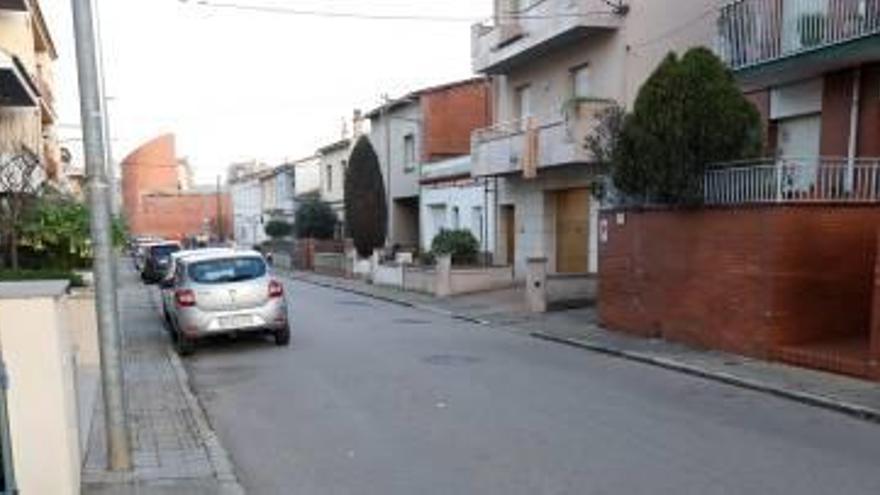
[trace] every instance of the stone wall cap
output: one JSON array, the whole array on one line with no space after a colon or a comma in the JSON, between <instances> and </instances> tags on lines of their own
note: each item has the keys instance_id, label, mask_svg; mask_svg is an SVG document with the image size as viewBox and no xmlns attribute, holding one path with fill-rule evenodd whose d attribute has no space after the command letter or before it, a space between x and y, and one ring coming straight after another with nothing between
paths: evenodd
<instances>
[{"instance_id":1,"label":"stone wall cap","mask_svg":"<svg viewBox=\"0 0 880 495\"><path fill-rule=\"evenodd\" d=\"M528 257L526 261L529 263L540 263L547 262L549 258L545 257Z\"/></svg>"},{"instance_id":2,"label":"stone wall cap","mask_svg":"<svg viewBox=\"0 0 880 495\"><path fill-rule=\"evenodd\" d=\"M45 281L0 282L0 300L5 299L40 298L53 298L62 296L66 294L69 286L69 281L63 280L48 280Z\"/></svg>"}]
</instances>

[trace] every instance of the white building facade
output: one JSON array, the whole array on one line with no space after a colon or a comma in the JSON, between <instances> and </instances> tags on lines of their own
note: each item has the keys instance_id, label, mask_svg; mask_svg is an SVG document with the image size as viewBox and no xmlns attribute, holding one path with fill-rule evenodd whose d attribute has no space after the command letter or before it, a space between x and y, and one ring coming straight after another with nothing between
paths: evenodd
<instances>
[{"instance_id":1,"label":"white building facade","mask_svg":"<svg viewBox=\"0 0 880 495\"><path fill-rule=\"evenodd\" d=\"M496 238L495 194L492 181L474 179L470 177L471 161L469 156L466 156L423 165L422 172L420 203L420 246L423 251L430 251L434 237L443 229L454 230L469 230L479 242L481 253L494 253Z\"/></svg>"},{"instance_id":2,"label":"white building facade","mask_svg":"<svg viewBox=\"0 0 880 495\"><path fill-rule=\"evenodd\" d=\"M244 247L252 247L264 242L267 238L263 228L263 208L261 174L254 174L241 177L229 183L229 187L233 211L233 217L234 237L237 245Z\"/></svg>"},{"instance_id":3,"label":"white building facade","mask_svg":"<svg viewBox=\"0 0 880 495\"><path fill-rule=\"evenodd\" d=\"M320 197L332 207L339 221L339 237L345 234L345 177L352 145L352 140L345 138L321 148L318 152L320 158L319 163L321 182Z\"/></svg>"},{"instance_id":4,"label":"white building facade","mask_svg":"<svg viewBox=\"0 0 880 495\"><path fill-rule=\"evenodd\" d=\"M493 125L472 133L473 176L498 181L498 227L495 261L514 264L517 277L524 278L527 259L534 257L547 258L550 273L589 274L598 271L598 202L592 193L601 179L599 167L585 146L585 139L595 128L604 110L614 105L629 109L641 85L667 53L701 45L712 46L715 21L703 14L724 0L692 0L629 2L606 2L602 0L494 0L495 22L475 25L472 30L472 64L475 71L491 78L493 87Z\"/></svg>"}]
</instances>

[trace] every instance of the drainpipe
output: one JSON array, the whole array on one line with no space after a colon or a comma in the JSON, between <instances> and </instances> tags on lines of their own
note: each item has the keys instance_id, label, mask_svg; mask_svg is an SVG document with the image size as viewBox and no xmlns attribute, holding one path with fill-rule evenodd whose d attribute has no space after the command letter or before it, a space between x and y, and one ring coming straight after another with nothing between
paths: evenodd
<instances>
[{"instance_id":1,"label":"drainpipe","mask_svg":"<svg viewBox=\"0 0 880 495\"><path fill-rule=\"evenodd\" d=\"M852 95L852 106L850 116L850 128L848 148L848 159L847 164L845 188L847 192L853 191L854 175L854 169L857 155L858 135L858 127L860 115L860 91L862 70L861 67L857 67L854 72Z\"/></svg>"}]
</instances>

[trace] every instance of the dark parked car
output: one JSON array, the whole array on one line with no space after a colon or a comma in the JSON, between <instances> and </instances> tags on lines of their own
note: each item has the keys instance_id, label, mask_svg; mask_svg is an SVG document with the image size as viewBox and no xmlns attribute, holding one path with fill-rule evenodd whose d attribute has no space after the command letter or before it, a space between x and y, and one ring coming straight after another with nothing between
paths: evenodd
<instances>
[{"instance_id":1,"label":"dark parked car","mask_svg":"<svg viewBox=\"0 0 880 495\"><path fill-rule=\"evenodd\" d=\"M144 262L141 274L142 281L149 284L157 283L165 277L171 264L171 254L181 250L180 244L175 242L166 242L150 245L146 250Z\"/></svg>"}]
</instances>

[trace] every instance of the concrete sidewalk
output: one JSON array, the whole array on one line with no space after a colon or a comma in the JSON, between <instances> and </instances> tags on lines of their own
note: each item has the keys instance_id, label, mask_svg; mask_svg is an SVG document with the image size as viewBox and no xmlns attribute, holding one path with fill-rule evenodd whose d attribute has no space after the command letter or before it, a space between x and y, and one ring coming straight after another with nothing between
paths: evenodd
<instances>
[{"instance_id":1,"label":"concrete sidewalk","mask_svg":"<svg viewBox=\"0 0 880 495\"><path fill-rule=\"evenodd\" d=\"M873 382L710 350L696 349L662 340L640 338L601 329L594 308L537 314L529 313L525 308L522 288L440 299L425 295L376 286L361 281L323 276L308 272L292 272L291 277L307 282L352 292L454 317L500 329L661 367L767 393L880 423L880 385Z\"/></svg>"},{"instance_id":2,"label":"concrete sidewalk","mask_svg":"<svg viewBox=\"0 0 880 495\"><path fill-rule=\"evenodd\" d=\"M209 425L202 409L189 387L187 375L164 330L157 311L158 295L154 290L140 284L134 273L127 266L120 269L121 286L119 292L123 338L123 361L134 468L132 472L118 473L107 471L102 402L98 403L83 469L83 492L89 494L235 494L243 492L236 479L229 459Z\"/></svg>"}]
</instances>

